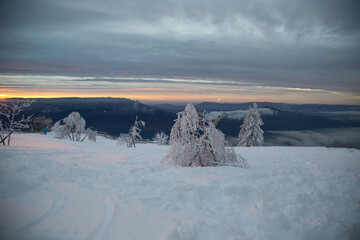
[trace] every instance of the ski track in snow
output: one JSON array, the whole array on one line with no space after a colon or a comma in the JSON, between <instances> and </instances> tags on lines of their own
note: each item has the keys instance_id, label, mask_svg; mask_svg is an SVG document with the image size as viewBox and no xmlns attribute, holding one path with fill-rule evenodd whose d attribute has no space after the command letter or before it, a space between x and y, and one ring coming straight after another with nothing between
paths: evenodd
<instances>
[{"instance_id":1,"label":"ski track in snow","mask_svg":"<svg viewBox=\"0 0 360 240\"><path fill-rule=\"evenodd\" d=\"M99 138L97 143L84 142L79 143L55 139L50 136L31 134L15 134L11 146L0 147L0 239L167 239L171 240L184 239L360 239L360 151L352 149L332 149L316 147L308 148L284 147L236 148L249 162L250 169L229 167L186 168L159 164L169 147L150 144L138 144L136 149L117 147L115 141Z\"/></svg>"}]
</instances>

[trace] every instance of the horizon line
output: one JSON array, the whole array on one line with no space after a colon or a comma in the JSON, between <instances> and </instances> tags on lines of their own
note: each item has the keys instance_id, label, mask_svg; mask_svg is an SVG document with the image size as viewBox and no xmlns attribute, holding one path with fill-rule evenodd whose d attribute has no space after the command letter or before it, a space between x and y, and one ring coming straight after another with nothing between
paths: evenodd
<instances>
[{"instance_id":1,"label":"horizon line","mask_svg":"<svg viewBox=\"0 0 360 240\"><path fill-rule=\"evenodd\" d=\"M314 103L298 103L288 102L256 101L233 102L211 101L187 101L165 100L150 100L142 99L142 100L123 97L113 97L109 96L99 97L93 97L89 96L85 97L67 96L63 96L57 97L54 96L50 97L39 96L27 97L21 96L1 97L5 95L0 95L0 99L0 100L23 99L103 99L107 98L112 99L127 99L132 101L136 101L145 103L156 104L166 103L171 104L177 104L181 105L189 103L206 103L229 104L235 104L258 103L270 103L279 104L302 105L327 105L350 106L360 106L360 104L334 104Z\"/></svg>"}]
</instances>

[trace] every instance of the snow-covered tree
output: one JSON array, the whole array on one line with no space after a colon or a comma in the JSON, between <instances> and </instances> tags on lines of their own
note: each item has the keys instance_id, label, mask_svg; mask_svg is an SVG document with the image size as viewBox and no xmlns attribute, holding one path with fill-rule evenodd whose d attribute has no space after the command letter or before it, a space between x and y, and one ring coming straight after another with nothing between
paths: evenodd
<instances>
[{"instance_id":1,"label":"snow-covered tree","mask_svg":"<svg viewBox=\"0 0 360 240\"><path fill-rule=\"evenodd\" d=\"M130 135L125 133L121 133L119 137L118 136L116 144L117 146L121 146L125 145L127 147L131 147L132 145L132 139Z\"/></svg>"},{"instance_id":2,"label":"snow-covered tree","mask_svg":"<svg viewBox=\"0 0 360 240\"><path fill-rule=\"evenodd\" d=\"M188 104L183 112L179 112L176 120L171 130L170 139L170 148L168 153L161 162L183 166L209 166L234 165L243 167L247 166L246 160L239 155L237 155L231 145L224 140L224 135L220 130L216 129L214 124L196 110L192 104Z\"/></svg>"},{"instance_id":3,"label":"snow-covered tree","mask_svg":"<svg viewBox=\"0 0 360 240\"><path fill-rule=\"evenodd\" d=\"M30 131L33 132L42 132L45 125L49 130L51 128L52 124L52 119L44 116L37 116L33 118L30 125Z\"/></svg>"},{"instance_id":4,"label":"snow-covered tree","mask_svg":"<svg viewBox=\"0 0 360 240\"><path fill-rule=\"evenodd\" d=\"M84 118L82 118L80 114L77 112L72 112L65 118L55 123L54 125L51 129L55 132L55 137L60 138L64 138L68 137L70 140L75 141L82 141L85 139L86 135L82 139L81 136L82 134L86 133L85 126L86 122Z\"/></svg>"},{"instance_id":5,"label":"snow-covered tree","mask_svg":"<svg viewBox=\"0 0 360 240\"><path fill-rule=\"evenodd\" d=\"M0 135L0 140L5 146L5 140L7 137L7 143L9 146L11 139L11 134L15 131L19 130L23 128L29 128L29 124L33 115L26 117L26 119L23 115L20 119L18 116L22 111L30 106L35 100L25 99L27 100L9 100L0 103L0 116L2 116L4 121L2 123L2 129Z\"/></svg>"},{"instance_id":6,"label":"snow-covered tree","mask_svg":"<svg viewBox=\"0 0 360 240\"><path fill-rule=\"evenodd\" d=\"M247 117L244 120L243 124L241 125L241 129L239 133L239 141L238 146L248 147L257 146L261 146L264 140L263 133L264 133L261 127L263 124L260 114L257 108L257 104L255 103L254 103L252 108L250 107Z\"/></svg>"},{"instance_id":7,"label":"snow-covered tree","mask_svg":"<svg viewBox=\"0 0 360 240\"><path fill-rule=\"evenodd\" d=\"M159 132L157 133L156 133L153 139L154 142L159 145L166 145L168 141L169 136L163 132Z\"/></svg>"},{"instance_id":8,"label":"snow-covered tree","mask_svg":"<svg viewBox=\"0 0 360 240\"><path fill-rule=\"evenodd\" d=\"M63 121L65 123L67 134L70 139L74 141L81 141L81 134L85 133L85 126L86 122L84 118L82 118L80 114L77 112L71 112L68 117L64 118Z\"/></svg>"},{"instance_id":9,"label":"snow-covered tree","mask_svg":"<svg viewBox=\"0 0 360 240\"><path fill-rule=\"evenodd\" d=\"M141 130L140 127L145 127L145 122L140 120L138 120L138 116L137 115L134 123L131 127L129 133L129 134L131 138L131 145L128 147L134 147L135 149L136 145L135 144L138 139L142 139L141 135L140 134Z\"/></svg>"},{"instance_id":10,"label":"snow-covered tree","mask_svg":"<svg viewBox=\"0 0 360 240\"><path fill-rule=\"evenodd\" d=\"M62 120L57 121L54 125L53 125L51 129L55 134L55 138L63 139L66 138L67 134L66 136L66 129L65 125L63 125L61 124Z\"/></svg>"}]
</instances>

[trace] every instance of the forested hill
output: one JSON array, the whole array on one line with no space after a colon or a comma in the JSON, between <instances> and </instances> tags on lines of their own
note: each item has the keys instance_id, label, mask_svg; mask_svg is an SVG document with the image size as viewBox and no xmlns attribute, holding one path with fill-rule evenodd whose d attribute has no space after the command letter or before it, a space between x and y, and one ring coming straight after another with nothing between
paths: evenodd
<instances>
[{"instance_id":1,"label":"forested hill","mask_svg":"<svg viewBox=\"0 0 360 240\"><path fill-rule=\"evenodd\" d=\"M98 131L106 132L116 136L120 133L127 133L134 122L137 115L140 120L145 121L146 126L142 132L142 136L145 138L151 138L155 132L162 130L168 132L169 132L176 117L176 114L154 107L149 106L133 100L122 98L55 98L51 99L37 99L24 113L25 115L30 114L34 114L34 116L41 115L52 118L54 123L59 120L64 118L70 113L76 111L80 113L86 121L86 126L94 129Z\"/></svg>"}]
</instances>

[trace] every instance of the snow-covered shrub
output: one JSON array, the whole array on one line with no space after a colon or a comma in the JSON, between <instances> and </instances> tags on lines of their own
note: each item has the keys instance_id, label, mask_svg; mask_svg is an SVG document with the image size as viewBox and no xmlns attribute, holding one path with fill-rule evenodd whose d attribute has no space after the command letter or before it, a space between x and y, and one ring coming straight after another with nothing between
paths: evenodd
<instances>
[{"instance_id":1,"label":"snow-covered shrub","mask_svg":"<svg viewBox=\"0 0 360 240\"><path fill-rule=\"evenodd\" d=\"M234 165L244 167L248 166L246 160L239 155L237 155L231 145L226 142L224 138L224 134L219 130L215 128L214 124L210 121L204 119L203 115L198 112L192 104L188 104L183 112L179 112L176 120L171 130L170 139L170 148L168 153L162 160L163 163L167 163L175 165L186 166L209 166Z\"/></svg>"},{"instance_id":2,"label":"snow-covered shrub","mask_svg":"<svg viewBox=\"0 0 360 240\"><path fill-rule=\"evenodd\" d=\"M27 100L7 100L4 102L0 102L0 115L3 119L0 135L0 142L5 145L5 140L7 137L7 144L10 145L11 138L11 134L15 131L19 130L23 128L29 128L29 124L31 120L32 115L25 118L23 115L20 119L18 116L23 110L31 105L35 100L25 99Z\"/></svg>"},{"instance_id":3,"label":"snow-covered shrub","mask_svg":"<svg viewBox=\"0 0 360 240\"><path fill-rule=\"evenodd\" d=\"M163 132L160 132L156 133L153 139L154 142L159 145L165 145L169 142L168 141L169 136Z\"/></svg>"},{"instance_id":4,"label":"snow-covered shrub","mask_svg":"<svg viewBox=\"0 0 360 240\"><path fill-rule=\"evenodd\" d=\"M91 130L89 127L86 131L87 135L89 141L96 142L97 135L97 131Z\"/></svg>"},{"instance_id":5,"label":"snow-covered shrub","mask_svg":"<svg viewBox=\"0 0 360 240\"><path fill-rule=\"evenodd\" d=\"M30 127L30 131L33 132L42 132L45 126L50 129L52 125L52 119L44 116L36 116L31 122Z\"/></svg>"},{"instance_id":6,"label":"snow-covered shrub","mask_svg":"<svg viewBox=\"0 0 360 240\"><path fill-rule=\"evenodd\" d=\"M119 137L117 139L116 145L118 146L122 146L131 147L132 143L132 138L129 134L121 133Z\"/></svg>"},{"instance_id":7,"label":"snow-covered shrub","mask_svg":"<svg viewBox=\"0 0 360 240\"><path fill-rule=\"evenodd\" d=\"M261 127L263 124L260 114L257 108L257 104L255 103L254 103L252 108L250 107L247 117L245 118L238 136L239 136L239 141L238 146L248 147L257 146L261 146L264 140L263 133L264 133Z\"/></svg>"},{"instance_id":8,"label":"snow-covered shrub","mask_svg":"<svg viewBox=\"0 0 360 240\"><path fill-rule=\"evenodd\" d=\"M86 136L82 138L81 137L82 134L86 133L85 128L86 121L81 116L78 112L72 112L67 117L62 120L60 120L54 124L55 125L51 128L55 133L55 137L58 138L64 138L68 137L70 140L75 141L82 141L84 140Z\"/></svg>"},{"instance_id":9,"label":"snow-covered shrub","mask_svg":"<svg viewBox=\"0 0 360 240\"><path fill-rule=\"evenodd\" d=\"M138 116L137 115L134 124L135 125L132 125L130 129L129 134L131 138L131 143L129 147L136 147L135 142L136 144L137 139L142 139L141 135L140 134L141 130L140 127L145 127L145 122L140 120L138 120Z\"/></svg>"},{"instance_id":10,"label":"snow-covered shrub","mask_svg":"<svg viewBox=\"0 0 360 240\"><path fill-rule=\"evenodd\" d=\"M85 131L85 126L86 122L84 118L82 118L80 114L77 112L71 112L68 117L64 118L63 121L65 123L67 134L71 140L76 141L81 141L81 133L82 135Z\"/></svg>"},{"instance_id":11,"label":"snow-covered shrub","mask_svg":"<svg viewBox=\"0 0 360 240\"><path fill-rule=\"evenodd\" d=\"M63 120L60 120L58 121L53 125L51 129L55 134L55 138L63 139L67 137L66 129L65 125L61 125L61 121Z\"/></svg>"}]
</instances>

